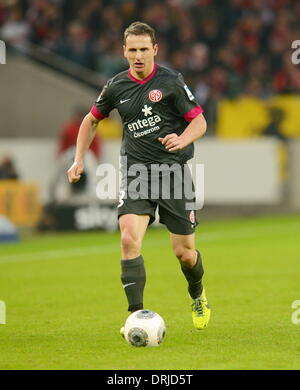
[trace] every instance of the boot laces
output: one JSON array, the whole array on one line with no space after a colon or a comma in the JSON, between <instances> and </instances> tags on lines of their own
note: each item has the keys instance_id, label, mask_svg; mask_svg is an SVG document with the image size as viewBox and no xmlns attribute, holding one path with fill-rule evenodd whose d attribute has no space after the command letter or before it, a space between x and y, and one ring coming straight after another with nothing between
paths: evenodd
<instances>
[{"instance_id":1,"label":"boot laces","mask_svg":"<svg viewBox=\"0 0 300 390\"><path fill-rule=\"evenodd\" d=\"M202 302L200 298L198 298L194 300L193 307L194 311L198 314L197 315L201 316L203 315L203 311Z\"/></svg>"}]
</instances>

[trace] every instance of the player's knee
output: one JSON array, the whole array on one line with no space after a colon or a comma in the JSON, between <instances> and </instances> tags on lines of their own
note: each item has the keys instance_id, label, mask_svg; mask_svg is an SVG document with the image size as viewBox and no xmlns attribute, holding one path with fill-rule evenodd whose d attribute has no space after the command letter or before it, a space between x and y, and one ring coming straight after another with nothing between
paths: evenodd
<instances>
[{"instance_id":1,"label":"player's knee","mask_svg":"<svg viewBox=\"0 0 300 390\"><path fill-rule=\"evenodd\" d=\"M179 261L184 265L188 267L192 267L194 265L195 261L195 250L193 249L187 248L183 246L179 246L175 248L174 247L174 252Z\"/></svg>"},{"instance_id":2,"label":"player's knee","mask_svg":"<svg viewBox=\"0 0 300 390\"><path fill-rule=\"evenodd\" d=\"M125 232L123 232L121 236L121 245L123 253L127 255L130 254L134 255L133 256L140 251L140 243L137 237L136 237L131 233L127 231Z\"/></svg>"}]
</instances>

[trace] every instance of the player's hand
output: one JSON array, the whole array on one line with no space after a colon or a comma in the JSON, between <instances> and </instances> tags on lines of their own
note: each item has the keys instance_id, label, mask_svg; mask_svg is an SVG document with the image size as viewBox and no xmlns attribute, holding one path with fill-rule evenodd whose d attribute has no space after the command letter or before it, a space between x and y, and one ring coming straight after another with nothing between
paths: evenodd
<instances>
[{"instance_id":1,"label":"player's hand","mask_svg":"<svg viewBox=\"0 0 300 390\"><path fill-rule=\"evenodd\" d=\"M179 136L175 133L172 133L167 135L163 138L159 137L158 139L165 147L169 152L174 152L182 149L186 147L187 146L181 136Z\"/></svg>"},{"instance_id":2,"label":"player's hand","mask_svg":"<svg viewBox=\"0 0 300 390\"><path fill-rule=\"evenodd\" d=\"M75 183L79 181L82 173L83 173L84 169L84 164L81 162L74 162L67 172L69 182L71 183Z\"/></svg>"}]
</instances>

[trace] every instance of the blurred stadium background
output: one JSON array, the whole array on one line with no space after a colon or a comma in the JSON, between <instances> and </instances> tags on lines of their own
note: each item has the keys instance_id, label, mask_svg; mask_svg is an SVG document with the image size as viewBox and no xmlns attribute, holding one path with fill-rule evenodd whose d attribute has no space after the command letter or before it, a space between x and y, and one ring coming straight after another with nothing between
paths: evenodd
<instances>
[{"instance_id":1,"label":"blurred stadium background","mask_svg":"<svg viewBox=\"0 0 300 390\"><path fill-rule=\"evenodd\" d=\"M208 130L205 138L196 142L195 163L205 163L205 206L202 215L217 216L248 213L300 210L300 204L300 115L300 69L292 60L292 42L300 38L300 5L298 1L282 0L230 0L226 1L194 0L141 1L137 0L85 0L1 0L0 5L0 36L7 48L6 64L1 65L0 79L1 87L0 110L1 143L0 148L2 179L0 190L1 204L0 212L20 227L39 225L41 229L53 228L62 229L73 227L81 229L98 228L115 229L115 215L112 207L116 201L97 201L95 193L96 178L95 171L98 162L111 163L118 167L118 150L122 131L118 115L114 113L99 125L97 142L90 152L86 179L76 188L71 189L66 180L65 172L70 161L79 124L85 112L89 110L105 81L116 73L126 69L127 65L122 55L122 35L124 28L134 20L143 20L156 28L159 45L158 63L181 71L205 112L208 123ZM103 215L105 220L98 214L99 204Z\"/></svg>"},{"instance_id":2,"label":"blurred stadium background","mask_svg":"<svg viewBox=\"0 0 300 390\"><path fill-rule=\"evenodd\" d=\"M292 302L299 298L300 130L300 70L293 42L300 39L300 2L289 0L84 0L0 0L0 178L0 298L7 306L7 326L0 327L1 369L55 368L160 369L299 369L299 330L290 319ZM149 283L146 292L146 305L163 315L169 327L166 341L159 351L134 351L120 340L118 331L127 314L124 295L119 280L119 256L119 235L117 231L116 199L98 200L95 190L99 179L95 171L100 162L112 164L118 169L118 157L122 131L118 115L114 113L99 124L98 136L87 156L85 177L75 187L68 184L66 174L73 156L77 131L83 116L89 110L106 80L127 67L122 54L123 29L136 20L148 22L156 29L159 45L158 63L181 71L205 111L208 127L206 136L195 143L195 162L205 165L205 206L199 213L200 224L197 239L207 266L205 283L213 309L212 323L203 336L191 329L185 281L174 264L166 229L153 229L146 235L144 249ZM2 243L19 239L21 243L6 245Z\"/></svg>"},{"instance_id":3,"label":"blurred stadium background","mask_svg":"<svg viewBox=\"0 0 300 390\"><path fill-rule=\"evenodd\" d=\"M1 131L0 155L1 159L0 212L18 226L63 229L73 227L81 229L98 228L115 229L115 215L113 209L114 201L97 201L95 194L96 177L95 170L99 162L118 164L118 150L122 131L117 113L99 124L97 142L90 153L86 180L73 190L66 182L65 172L70 161L78 127L84 113L89 110L105 81L116 73L127 68L122 52L122 32L131 21L142 20L156 28L159 45L158 63L181 71L205 112L208 124L206 137L196 143L195 162L205 164L205 207L202 211L204 217L300 210L300 113L300 68L292 62L292 42L300 38L300 3L292 0L229 0L225 1L203 0L169 0L163 1L107 0L0 0L0 36L7 49L6 64L1 65L0 127ZM74 218L74 212L80 205L81 211ZM104 216L105 222L97 211L100 207Z\"/></svg>"}]
</instances>

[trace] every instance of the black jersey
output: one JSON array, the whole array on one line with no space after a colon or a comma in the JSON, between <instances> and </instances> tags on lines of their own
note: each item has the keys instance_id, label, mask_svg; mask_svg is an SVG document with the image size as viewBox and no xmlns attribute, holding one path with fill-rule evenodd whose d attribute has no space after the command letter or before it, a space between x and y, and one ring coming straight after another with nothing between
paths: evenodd
<instances>
[{"instance_id":1,"label":"black jersey","mask_svg":"<svg viewBox=\"0 0 300 390\"><path fill-rule=\"evenodd\" d=\"M121 151L121 156L127 156L127 164L141 163L145 164L162 163L171 164L176 163L183 164L193 157L195 145L191 144L182 150L174 152L168 152L158 139L171 133L182 134L189 122L203 111L184 81L180 73L155 64L152 74L142 80L138 80L128 71L121 72L108 81L91 110L92 114L99 120L109 115L110 111L117 108L123 123L123 135Z\"/></svg>"}]
</instances>

